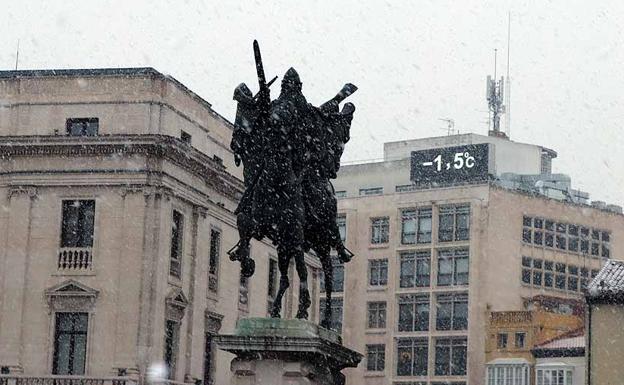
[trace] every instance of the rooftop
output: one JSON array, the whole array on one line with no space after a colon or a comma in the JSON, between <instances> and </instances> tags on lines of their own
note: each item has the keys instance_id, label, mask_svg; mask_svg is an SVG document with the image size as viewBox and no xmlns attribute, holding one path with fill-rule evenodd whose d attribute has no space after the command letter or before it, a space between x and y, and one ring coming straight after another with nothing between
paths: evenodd
<instances>
[{"instance_id":1,"label":"rooftop","mask_svg":"<svg viewBox=\"0 0 624 385\"><path fill-rule=\"evenodd\" d=\"M580 357L584 356L585 346L585 340L584 327L580 327L537 345L532 350L533 355L538 358L553 357Z\"/></svg>"},{"instance_id":2,"label":"rooftop","mask_svg":"<svg viewBox=\"0 0 624 385\"><path fill-rule=\"evenodd\" d=\"M613 303L624 304L624 261L609 260L588 286L587 295L588 302Z\"/></svg>"},{"instance_id":3,"label":"rooftop","mask_svg":"<svg viewBox=\"0 0 624 385\"><path fill-rule=\"evenodd\" d=\"M169 80L204 106L209 110L217 117L224 121L229 127L233 127L233 123L216 112L212 108L212 104L191 90L182 83L173 77L162 73L151 67L129 67L125 68L102 68L80 69L52 69L30 70L10 70L0 71L0 81L7 80L25 78L65 77L131 77L152 76L158 78Z\"/></svg>"}]
</instances>

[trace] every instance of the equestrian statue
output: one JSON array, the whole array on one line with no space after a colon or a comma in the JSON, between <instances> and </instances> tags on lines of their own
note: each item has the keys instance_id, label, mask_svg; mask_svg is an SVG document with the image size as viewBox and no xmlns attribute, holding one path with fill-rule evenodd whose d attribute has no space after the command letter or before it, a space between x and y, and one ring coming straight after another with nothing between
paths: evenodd
<instances>
[{"instance_id":1,"label":"equestrian statue","mask_svg":"<svg viewBox=\"0 0 624 385\"><path fill-rule=\"evenodd\" d=\"M293 258L300 281L299 304L296 318L307 319L310 302L304 253L312 250L320 260L325 276L326 303L321 325L329 329L331 316L332 266L330 254L333 248L341 262L347 262L354 256L343 244L336 221L337 203L334 190L330 180L336 177L344 147L349 139L349 132L355 109L353 104L345 103L341 110L339 104L358 89L348 82L337 95L319 107L309 104L302 92L302 84L296 71L291 67L282 78L280 97L270 101L270 86L277 78L266 81L258 43L254 41L253 47L260 90L255 96L243 82L234 90L234 99L238 103L231 145L237 167L242 163L245 190L236 210L239 241L228 253L231 260L240 262L242 277L251 277L255 270L255 262L250 256L249 247L252 238L260 240L266 237L277 247L280 283L271 311L271 317L280 318L283 296L289 285L288 268Z\"/></svg>"}]
</instances>

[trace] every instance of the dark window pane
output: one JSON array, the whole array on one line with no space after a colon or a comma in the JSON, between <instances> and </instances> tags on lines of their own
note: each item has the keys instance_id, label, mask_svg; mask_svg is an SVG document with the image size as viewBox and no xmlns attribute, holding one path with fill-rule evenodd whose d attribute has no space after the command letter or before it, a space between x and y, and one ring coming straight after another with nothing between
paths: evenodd
<instances>
[{"instance_id":1,"label":"dark window pane","mask_svg":"<svg viewBox=\"0 0 624 385\"><path fill-rule=\"evenodd\" d=\"M545 238L545 243L544 241L545 246L549 247L553 247L554 243L554 235L551 233L546 233Z\"/></svg>"},{"instance_id":2,"label":"dark window pane","mask_svg":"<svg viewBox=\"0 0 624 385\"><path fill-rule=\"evenodd\" d=\"M440 215L439 220L439 229L438 231L439 241L445 242L446 241L453 241L453 215L445 215Z\"/></svg>"},{"instance_id":3,"label":"dark window pane","mask_svg":"<svg viewBox=\"0 0 624 385\"><path fill-rule=\"evenodd\" d=\"M524 228L523 230L522 237L523 241L529 243L532 241L532 232L530 229Z\"/></svg>"},{"instance_id":4,"label":"dark window pane","mask_svg":"<svg viewBox=\"0 0 624 385\"><path fill-rule=\"evenodd\" d=\"M99 126L99 118L71 118L66 120L66 130L68 135L73 136L94 136L98 134Z\"/></svg>"},{"instance_id":5,"label":"dark window pane","mask_svg":"<svg viewBox=\"0 0 624 385\"><path fill-rule=\"evenodd\" d=\"M523 219L523 226L530 227L532 226L532 217L526 216L524 216Z\"/></svg>"},{"instance_id":6,"label":"dark window pane","mask_svg":"<svg viewBox=\"0 0 624 385\"><path fill-rule=\"evenodd\" d=\"M56 313L55 318L55 333L53 363L52 374L77 375L83 375L85 372L86 342L88 325L88 313Z\"/></svg>"},{"instance_id":7,"label":"dark window pane","mask_svg":"<svg viewBox=\"0 0 624 385\"><path fill-rule=\"evenodd\" d=\"M522 259L522 266L529 267L531 267L531 259L532 258L523 256Z\"/></svg>"},{"instance_id":8,"label":"dark window pane","mask_svg":"<svg viewBox=\"0 0 624 385\"><path fill-rule=\"evenodd\" d=\"M435 358L435 375L450 375L450 362L451 350L449 346L445 346L441 345L439 340L436 345Z\"/></svg>"},{"instance_id":9,"label":"dark window pane","mask_svg":"<svg viewBox=\"0 0 624 385\"><path fill-rule=\"evenodd\" d=\"M95 200L67 200L62 202L63 210L61 240L61 247L93 247L95 204Z\"/></svg>"},{"instance_id":10,"label":"dark window pane","mask_svg":"<svg viewBox=\"0 0 624 385\"><path fill-rule=\"evenodd\" d=\"M548 287L552 287L553 285L553 274L549 272L546 272L544 275L544 286Z\"/></svg>"},{"instance_id":11,"label":"dark window pane","mask_svg":"<svg viewBox=\"0 0 624 385\"><path fill-rule=\"evenodd\" d=\"M565 289L565 284L566 278L565 280L565 275L556 275L555 280L555 287L558 289Z\"/></svg>"},{"instance_id":12,"label":"dark window pane","mask_svg":"<svg viewBox=\"0 0 624 385\"><path fill-rule=\"evenodd\" d=\"M439 303L437 308L436 327L437 330L451 330L452 302L445 302L443 303Z\"/></svg>"},{"instance_id":13,"label":"dark window pane","mask_svg":"<svg viewBox=\"0 0 624 385\"><path fill-rule=\"evenodd\" d=\"M527 269L523 269L522 272L522 282L528 284L532 283L531 282L531 270Z\"/></svg>"},{"instance_id":14,"label":"dark window pane","mask_svg":"<svg viewBox=\"0 0 624 385\"><path fill-rule=\"evenodd\" d=\"M542 218L535 218L534 221L534 227L537 228L543 228L543 226L544 222Z\"/></svg>"},{"instance_id":15,"label":"dark window pane","mask_svg":"<svg viewBox=\"0 0 624 385\"><path fill-rule=\"evenodd\" d=\"M454 345L452 352L451 375L465 375L466 373L467 351L466 346L462 346Z\"/></svg>"},{"instance_id":16,"label":"dark window pane","mask_svg":"<svg viewBox=\"0 0 624 385\"><path fill-rule=\"evenodd\" d=\"M537 230L534 232L534 236L533 243L539 245L543 245L543 232L541 231L537 231Z\"/></svg>"}]
</instances>

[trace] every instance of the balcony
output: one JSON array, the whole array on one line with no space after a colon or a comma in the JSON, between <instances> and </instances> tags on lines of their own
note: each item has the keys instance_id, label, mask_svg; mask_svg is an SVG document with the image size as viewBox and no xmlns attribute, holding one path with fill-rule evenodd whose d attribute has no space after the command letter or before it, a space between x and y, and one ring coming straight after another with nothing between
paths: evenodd
<instances>
[{"instance_id":1,"label":"balcony","mask_svg":"<svg viewBox=\"0 0 624 385\"><path fill-rule=\"evenodd\" d=\"M190 383L181 382L165 379L156 378L148 380L144 378L140 381L135 378L122 376L116 377L96 377L77 375L47 375L33 376L17 374L0 374L0 385L138 385L142 383L152 385L189 385Z\"/></svg>"},{"instance_id":2,"label":"balcony","mask_svg":"<svg viewBox=\"0 0 624 385\"><path fill-rule=\"evenodd\" d=\"M59 271L66 272L87 272L92 270L93 264L93 256L91 247L84 247L80 248L70 247L61 247L58 252L58 256L57 267Z\"/></svg>"},{"instance_id":3,"label":"balcony","mask_svg":"<svg viewBox=\"0 0 624 385\"><path fill-rule=\"evenodd\" d=\"M491 323L500 325L505 324L527 324L532 322L532 312L528 311L503 311L499 312L491 312Z\"/></svg>"},{"instance_id":4,"label":"balcony","mask_svg":"<svg viewBox=\"0 0 624 385\"><path fill-rule=\"evenodd\" d=\"M52 375L34 376L11 374L0 374L0 385L138 385L138 381L127 377L99 377Z\"/></svg>"}]
</instances>

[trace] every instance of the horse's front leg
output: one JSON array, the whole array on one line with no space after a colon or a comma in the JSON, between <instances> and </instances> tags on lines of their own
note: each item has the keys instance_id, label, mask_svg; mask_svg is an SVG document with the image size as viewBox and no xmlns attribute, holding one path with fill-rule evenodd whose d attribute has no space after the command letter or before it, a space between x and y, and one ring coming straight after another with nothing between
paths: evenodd
<instances>
[{"instance_id":1,"label":"horse's front leg","mask_svg":"<svg viewBox=\"0 0 624 385\"><path fill-rule=\"evenodd\" d=\"M243 211L237 215L237 226L239 233L239 241L235 247L228 252L231 261L239 260L241 264L241 275L247 278L252 276L255 271L255 262L250 256L250 242L253 235L254 227L253 221L249 213Z\"/></svg>"}]
</instances>

